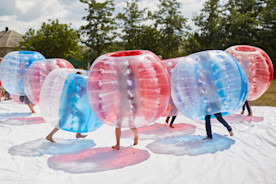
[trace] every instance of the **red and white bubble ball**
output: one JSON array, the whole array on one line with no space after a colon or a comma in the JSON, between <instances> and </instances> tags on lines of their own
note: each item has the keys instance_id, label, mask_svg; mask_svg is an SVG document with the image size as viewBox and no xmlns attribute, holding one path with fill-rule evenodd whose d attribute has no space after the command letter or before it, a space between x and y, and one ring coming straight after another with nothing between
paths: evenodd
<instances>
[{"instance_id":1,"label":"red and white bubble ball","mask_svg":"<svg viewBox=\"0 0 276 184\"><path fill-rule=\"evenodd\" d=\"M89 102L93 112L102 122L112 126L124 128L141 127L153 122L159 118L163 114L166 109L170 99L170 92L171 90L169 76L167 71L157 56L153 52L142 50L129 50L110 53L98 57L94 62L89 71L87 87L87 93Z\"/></svg>"},{"instance_id":2,"label":"red and white bubble ball","mask_svg":"<svg viewBox=\"0 0 276 184\"><path fill-rule=\"evenodd\" d=\"M24 76L24 86L25 92L31 102L35 104L39 104L39 100L41 88L44 81L48 74L53 70L59 68L74 68L72 64L68 61L64 59L56 58L52 58L54 59L46 59L39 62L36 62L30 65L30 66L27 70Z\"/></svg>"},{"instance_id":3,"label":"red and white bubble ball","mask_svg":"<svg viewBox=\"0 0 276 184\"><path fill-rule=\"evenodd\" d=\"M247 99L248 101L252 101L257 99L266 92L272 82L274 73L272 61L271 60L265 51L257 47L246 45L237 45L227 48L225 51L232 55L238 62L242 67L244 70L246 74L248 85L248 90Z\"/></svg>"},{"instance_id":4,"label":"red and white bubble ball","mask_svg":"<svg viewBox=\"0 0 276 184\"><path fill-rule=\"evenodd\" d=\"M162 60L163 65L165 66L167 70L170 77L171 77L172 73L173 70L176 65L179 61L183 60L184 57L177 57L179 58L174 58ZM162 116L170 117L173 116L177 116L178 112L178 110L173 101L172 97L170 97L170 101L166 110Z\"/></svg>"}]
</instances>

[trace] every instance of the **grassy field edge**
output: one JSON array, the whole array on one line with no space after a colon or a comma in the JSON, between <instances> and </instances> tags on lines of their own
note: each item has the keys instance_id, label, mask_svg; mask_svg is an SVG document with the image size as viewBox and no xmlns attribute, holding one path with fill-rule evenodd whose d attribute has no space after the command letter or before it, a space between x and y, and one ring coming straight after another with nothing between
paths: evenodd
<instances>
[{"instance_id":1,"label":"grassy field edge","mask_svg":"<svg viewBox=\"0 0 276 184\"><path fill-rule=\"evenodd\" d=\"M268 89L261 97L254 101L250 102L251 104L251 106L276 106L276 80L273 80L269 88Z\"/></svg>"}]
</instances>

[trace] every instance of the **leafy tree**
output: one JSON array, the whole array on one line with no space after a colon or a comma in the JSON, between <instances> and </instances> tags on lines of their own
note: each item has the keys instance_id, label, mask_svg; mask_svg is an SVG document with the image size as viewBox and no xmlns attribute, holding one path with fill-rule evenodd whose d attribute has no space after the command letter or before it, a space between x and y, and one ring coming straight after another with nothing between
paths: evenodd
<instances>
[{"instance_id":1,"label":"leafy tree","mask_svg":"<svg viewBox=\"0 0 276 184\"><path fill-rule=\"evenodd\" d=\"M79 0L83 3L87 4L88 6L88 15L82 18L88 22L88 24L86 25L81 27L82 36L84 37L83 41L87 46L91 48L91 56L95 58L90 59L94 59L99 56L104 52L104 50L108 48L112 43L115 37L115 35L113 31L115 30L115 21L113 16L114 6L113 0L107 0L102 3L98 2L95 1L97 0Z\"/></svg>"},{"instance_id":2,"label":"leafy tree","mask_svg":"<svg viewBox=\"0 0 276 184\"><path fill-rule=\"evenodd\" d=\"M124 43L120 41L115 41L113 42L112 42L110 46L106 49L105 48L105 52L113 52L123 50L125 50Z\"/></svg>"},{"instance_id":3,"label":"leafy tree","mask_svg":"<svg viewBox=\"0 0 276 184\"><path fill-rule=\"evenodd\" d=\"M146 9L140 10L138 8L138 0L134 0L130 1L126 1L126 7L123 8L123 12L117 15L117 19L121 22L120 27L122 30L122 34L121 38L124 43L126 49L140 49L140 45L139 44L141 37L140 35L141 25L145 20L145 15Z\"/></svg>"},{"instance_id":4,"label":"leafy tree","mask_svg":"<svg viewBox=\"0 0 276 184\"><path fill-rule=\"evenodd\" d=\"M219 3L219 0L209 0L204 3L204 6L199 16L194 17L193 20L194 21L196 26L200 28L197 30L195 35L197 35L197 37L189 38L194 40L192 43L198 44L198 42L201 46L201 50L214 49L220 49L221 47L220 39L222 39L223 35L223 31L221 27L222 8ZM194 49L199 50L199 47Z\"/></svg>"},{"instance_id":5,"label":"leafy tree","mask_svg":"<svg viewBox=\"0 0 276 184\"><path fill-rule=\"evenodd\" d=\"M197 52L204 50L201 44L200 43L200 42L203 43L202 39L197 32L193 33L189 33L186 39L184 40L183 45L183 55L187 55Z\"/></svg>"},{"instance_id":6,"label":"leafy tree","mask_svg":"<svg viewBox=\"0 0 276 184\"><path fill-rule=\"evenodd\" d=\"M276 66L276 1L274 0L264 0L263 7L262 11L261 11L259 16L261 24L259 31L259 34L257 40L257 45L266 51L267 53L270 57L274 64L274 76L275 78Z\"/></svg>"},{"instance_id":7,"label":"leafy tree","mask_svg":"<svg viewBox=\"0 0 276 184\"><path fill-rule=\"evenodd\" d=\"M140 35L139 42L139 48L140 48L144 50L149 50L159 55L162 55L162 37L160 31L158 31L156 27L147 25L143 25L140 29L140 32L139 37Z\"/></svg>"},{"instance_id":8,"label":"leafy tree","mask_svg":"<svg viewBox=\"0 0 276 184\"><path fill-rule=\"evenodd\" d=\"M225 47L227 47L233 45L242 44L253 45L256 43L256 39L258 32L258 28L260 24L258 20L259 12L261 11L262 7L262 2L257 0L229 0L227 4L225 6L225 14L223 26L226 34L226 43Z\"/></svg>"},{"instance_id":9,"label":"leafy tree","mask_svg":"<svg viewBox=\"0 0 276 184\"><path fill-rule=\"evenodd\" d=\"M184 44L187 53L196 52L200 50L215 49L225 49L233 45L239 45L241 44L257 46L265 50L272 59L272 61L276 59L276 11L276 0L230 0L225 4L220 6L220 0L208 0L204 5L204 7L201 11L200 15L194 18L195 24L200 28L194 34L190 34Z\"/></svg>"},{"instance_id":10,"label":"leafy tree","mask_svg":"<svg viewBox=\"0 0 276 184\"><path fill-rule=\"evenodd\" d=\"M155 27L159 30L161 34L162 46L162 54L163 58L170 58L175 57L179 55L179 49L186 33L185 29L189 30L189 28L186 24L188 19L184 18L184 17L180 11L180 3L176 0L159 0L160 5L159 3L158 8L160 9L153 13L153 17L155 22Z\"/></svg>"},{"instance_id":11,"label":"leafy tree","mask_svg":"<svg viewBox=\"0 0 276 184\"><path fill-rule=\"evenodd\" d=\"M48 20L48 23L44 22L39 30L29 29L29 31L25 33L23 42L20 42L19 46L14 49L18 50L22 49L27 50L34 50L39 52L43 54L47 58L56 58L73 59L80 58L80 47L78 44L80 40L80 36L78 32L72 28L70 28L70 25L64 24L59 23L58 19L54 20Z\"/></svg>"}]
</instances>

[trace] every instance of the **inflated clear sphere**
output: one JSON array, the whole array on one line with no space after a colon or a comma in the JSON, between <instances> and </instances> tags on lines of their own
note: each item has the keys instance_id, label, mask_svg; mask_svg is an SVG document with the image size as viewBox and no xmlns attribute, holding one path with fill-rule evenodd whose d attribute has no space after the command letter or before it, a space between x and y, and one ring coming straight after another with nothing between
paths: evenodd
<instances>
[{"instance_id":1,"label":"inflated clear sphere","mask_svg":"<svg viewBox=\"0 0 276 184\"><path fill-rule=\"evenodd\" d=\"M72 132L82 133L89 132L93 131L99 128L102 124L100 120L95 116L90 107L88 102L86 90L87 82L87 76L88 72L83 70L59 68L54 70L48 74L43 83L41 88L40 99L40 110L45 120L57 128Z\"/></svg>"},{"instance_id":2,"label":"inflated clear sphere","mask_svg":"<svg viewBox=\"0 0 276 184\"><path fill-rule=\"evenodd\" d=\"M33 63L37 61L45 59L43 55L38 52L32 51L13 51L4 56L4 57L0 65L0 76L2 83L3 87L11 94L21 95L25 95L24 84L24 75L28 67Z\"/></svg>"},{"instance_id":3,"label":"inflated clear sphere","mask_svg":"<svg viewBox=\"0 0 276 184\"><path fill-rule=\"evenodd\" d=\"M102 122L112 126L126 128L139 127L144 126L158 119L165 111L169 102L170 96L170 83L169 76L164 66L156 55L149 51L139 50L132 50L128 51L122 51L110 53L101 56L96 59L89 71L87 89L88 99L93 111Z\"/></svg>"},{"instance_id":4,"label":"inflated clear sphere","mask_svg":"<svg viewBox=\"0 0 276 184\"><path fill-rule=\"evenodd\" d=\"M47 75L53 70L59 68L74 68L72 64L68 61L64 59L54 58L52 59L46 59L39 62L36 62L30 65L30 66L26 71L24 78L24 86L25 92L31 102L38 105L39 103L39 99L41 88L42 85Z\"/></svg>"},{"instance_id":5,"label":"inflated clear sphere","mask_svg":"<svg viewBox=\"0 0 276 184\"><path fill-rule=\"evenodd\" d=\"M182 57L178 57L180 58L175 58L162 60L163 65L165 66L167 70L170 77L171 77L172 73L173 70L177 63L183 59ZM178 112L178 110L173 101L172 97L170 97L170 101L167 108L163 114L162 116L170 117L173 116L177 116Z\"/></svg>"},{"instance_id":6,"label":"inflated clear sphere","mask_svg":"<svg viewBox=\"0 0 276 184\"><path fill-rule=\"evenodd\" d=\"M204 119L205 116L221 112L224 115L231 114L239 110L244 103L247 93L247 80L244 72L242 68L234 58L226 52L218 50L213 50L209 51L206 51L195 53L186 57L183 57L174 68L171 78L172 92L172 98L177 108L186 116L194 120Z\"/></svg>"},{"instance_id":7,"label":"inflated clear sphere","mask_svg":"<svg viewBox=\"0 0 276 184\"><path fill-rule=\"evenodd\" d=\"M24 100L22 103L19 99L20 97L20 95L10 94L12 99L15 103L22 104L24 104Z\"/></svg>"},{"instance_id":8,"label":"inflated clear sphere","mask_svg":"<svg viewBox=\"0 0 276 184\"><path fill-rule=\"evenodd\" d=\"M232 55L239 63L242 67L244 70L246 74L248 85L248 92L247 99L248 101L252 101L257 99L266 92L272 82L274 73L273 66L271 59L269 57L266 52L259 48L253 46L243 45L237 45L227 48L225 51Z\"/></svg>"}]
</instances>

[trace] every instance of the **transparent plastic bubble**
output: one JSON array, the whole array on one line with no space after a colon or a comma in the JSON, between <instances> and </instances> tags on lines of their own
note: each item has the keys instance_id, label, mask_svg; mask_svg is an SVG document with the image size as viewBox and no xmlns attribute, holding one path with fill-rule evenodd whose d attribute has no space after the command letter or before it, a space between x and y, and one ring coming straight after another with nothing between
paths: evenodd
<instances>
[{"instance_id":1,"label":"transparent plastic bubble","mask_svg":"<svg viewBox=\"0 0 276 184\"><path fill-rule=\"evenodd\" d=\"M252 101L257 99L266 92L272 82L274 73L273 66L271 59L269 57L266 52L259 48L253 46L243 45L237 45L227 48L225 51L232 55L239 63L242 67L244 70L246 74L248 85L248 92L247 99L248 101Z\"/></svg>"},{"instance_id":2,"label":"transparent plastic bubble","mask_svg":"<svg viewBox=\"0 0 276 184\"><path fill-rule=\"evenodd\" d=\"M183 57L174 68L171 78L172 92L172 98L177 108L186 116L192 119L204 119L205 116L221 112L224 115L231 114L240 109L244 102L247 94L247 80L244 71L234 58L226 52L217 50L206 51L195 53L186 57Z\"/></svg>"},{"instance_id":3,"label":"transparent plastic bubble","mask_svg":"<svg viewBox=\"0 0 276 184\"><path fill-rule=\"evenodd\" d=\"M170 96L170 82L168 74L165 68L156 55L149 51L139 50L133 50L131 51L120 51L103 55L96 59L89 71L88 87L88 99L93 111L102 122L112 126L126 128L139 127L144 126L158 119L163 113L167 107Z\"/></svg>"},{"instance_id":4,"label":"transparent plastic bubble","mask_svg":"<svg viewBox=\"0 0 276 184\"><path fill-rule=\"evenodd\" d=\"M41 113L46 121L50 123L57 128L72 132L84 133L93 131L99 128L102 124L92 111L90 107L88 102L86 90L87 80L87 76L88 72L83 70L59 68L54 70L48 74L44 81L41 89L40 98L40 109Z\"/></svg>"},{"instance_id":5,"label":"transparent plastic bubble","mask_svg":"<svg viewBox=\"0 0 276 184\"><path fill-rule=\"evenodd\" d=\"M180 58L175 58L162 60L163 65L165 66L167 70L170 77L171 77L172 73L173 70L177 63L183 59L182 57L178 57ZM174 103L172 99L172 97L170 97L170 101L167 108L162 116L170 117L173 116L177 116L178 112L178 110Z\"/></svg>"},{"instance_id":6,"label":"transparent plastic bubble","mask_svg":"<svg viewBox=\"0 0 276 184\"><path fill-rule=\"evenodd\" d=\"M39 62L36 62L30 65L30 66L26 71L24 78L24 86L25 92L31 102L38 105L39 103L39 99L41 88L42 85L47 75L53 70L59 68L74 68L72 64L68 61L64 59L61 59L56 58L52 59L46 59Z\"/></svg>"},{"instance_id":7,"label":"transparent plastic bubble","mask_svg":"<svg viewBox=\"0 0 276 184\"><path fill-rule=\"evenodd\" d=\"M2 83L3 86L10 94L25 95L24 86L24 75L26 71L27 68L33 63L37 61L45 59L45 57L41 54L37 52L33 51L15 51L9 53L5 55L0 65L0 76Z\"/></svg>"},{"instance_id":8,"label":"transparent plastic bubble","mask_svg":"<svg viewBox=\"0 0 276 184\"><path fill-rule=\"evenodd\" d=\"M11 97L13 101L19 104L24 104L24 102L22 102L19 100L20 96L20 95L11 94Z\"/></svg>"}]
</instances>

